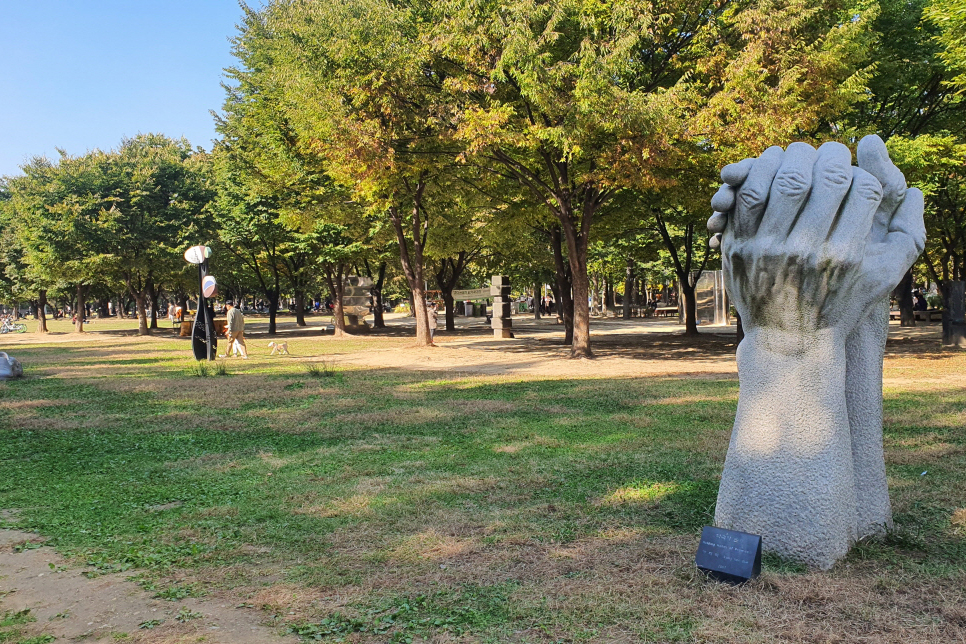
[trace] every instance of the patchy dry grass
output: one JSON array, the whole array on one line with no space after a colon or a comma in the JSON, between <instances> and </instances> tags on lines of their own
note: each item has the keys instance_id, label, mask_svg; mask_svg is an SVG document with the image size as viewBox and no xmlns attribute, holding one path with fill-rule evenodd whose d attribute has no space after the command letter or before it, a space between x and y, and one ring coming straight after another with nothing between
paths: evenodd
<instances>
[{"instance_id":1,"label":"patchy dry grass","mask_svg":"<svg viewBox=\"0 0 966 644\"><path fill-rule=\"evenodd\" d=\"M693 556L701 526L711 522L717 486L737 399L737 383L730 377L551 379L339 368L331 356L364 349L364 340L299 340L299 355L286 360L233 361L224 378L191 378L182 340L132 340L20 347L30 378L0 385L0 520L38 533L94 571L132 568L156 586L187 585L266 612L305 637L333 641L534 642L966 642L966 391L953 380L966 366L962 353L891 354L886 365L886 455L897 528L885 538L861 544L829 573L808 572L792 563L769 560L762 578L737 589L712 583L694 573ZM305 366L323 359L330 374L315 378ZM395 341L383 340L379 350L392 351Z\"/></svg>"}]
</instances>

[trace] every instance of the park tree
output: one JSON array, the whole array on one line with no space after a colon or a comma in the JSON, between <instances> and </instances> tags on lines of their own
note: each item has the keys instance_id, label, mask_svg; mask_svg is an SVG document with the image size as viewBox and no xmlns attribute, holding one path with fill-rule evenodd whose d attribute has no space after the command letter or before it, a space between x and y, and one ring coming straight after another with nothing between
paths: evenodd
<instances>
[{"instance_id":1,"label":"park tree","mask_svg":"<svg viewBox=\"0 0 966 644\"><path fill-rule=\"evenodd\" d=\"M926 205L924 219L927 231L926 247L921 258L932 281L936 283L943 297L944 329L949 325L950 281L966 281L966 143L960 137L924 134L915 138L893 137L888 144L890 155L906 176L907 181L923 190Z\"/></svg>"},{"instance_id":2,"label":"park tree","mask_svg":"<svg viewBox=\"0 0 966 644\"><path fill-rule=\"evenodd\" d=\"M197 156L185 140L175 141L159 135L147 134L123 141L117 150L106 152L96 150L76 158L63 153L57 164L40 157L22 166L23 174L9 181L19 240L27 267L40 297L46 300L46 290L56 283L73 284L76 290L76 331L83 332L86 299L92 287L121 280L137 305L140 333L149 333L145 302L151 293L157 295L163 279L182 268L183 237L206 227L204 213L211 194Z\"/></svg>"},{"instance_id":3,"label":"park tree","mask_svg":"<svg viewBox=\"0 0 966 644\"><path fill-rule=\"evenodd\" d=\"M156 310L163 285L184 269L183 251L199 238L212 234L208 207L213 195L207 175L205 154L193 151L187 140L176 141L160 135L148 134L125 140L117 150L106 158L104 171L110 178L110 193L99 217L100 240L105 252L105 259L125 285L136 305L141 335L150 333L146 303L152 303L152 326L156 327Z\"/></svg>"},{"instance_id":4,"label":"park tree","mask_svg":"<svg viewBox=\"0 0 966 644\"><path fill-rule=\"evenodd\" d=\"M47 302L48 285L42 283L39 276L26 261L25 250L20 235L21 231L17 224L16 212L13 207L12 197L4 182L0 182L0 301L13 304L15 319L19 314L19 301L29 301L38 323L38 333L47 333L45 306Z\"/></svg>"},{"instance_id":5,"label":"park tree","mask_svg":"<svg viewBox=\"0 0 966 644\"><path fill-rule=\"evenodd\" d=\"M86 298L90 288L114 267L100 224L104 213L110 209L114 202L110 168L112 161L110 153L94 151L80 157L73 157L62 151L56 164L43 157L34 158L21 167L22 174L7 180L19 238L24 250L24 259L40 282L45 284L62 283L74 290L73 310L76 316L75 331L83 334Z\"/></svg>"},{"instance_id":6,"label":"park tree","mask_svg":"<svg viewBox=\"0 0 966 644\"><path fill-rule=\"evenodd\" d=\"M446 93L441 59L433 56L424 34L430 6L418 3L384 3L377 0L344 0L335 2L293 1L271 3L260 12L248 11L237 43L246 51L260 51L271 67L246 67L253 74L261 74L279 80L278 103L297 134L299 145L323 160L327 175L352 191L353 200L364 207L366 214L390 223L398 242L401 267L413 294L418 345L430 344L425 298L426 264L434 201L446 193L445 169L455 155L446 147L446 134L451 128L443 105Z\"/></svg>"},{"instance_id":7,"label":"park tree","mask_svg":"<svg viewBox=\"0 0 966 644\"><path fill-rule=\"evenodd\" d=\"M720 152L722 156L759 151L763 144L780 142L814 127L822 116L841 108L861 90L854 68L867 26L863 12L841 4L803 0L737 3L717 2L671 2L658 5L620 0L606 4L567 0L450 0L438 3L433 43L446 58L458 62L447 85L462 93L458 136L471 156L516 179L557 220L566 251L574 308L573 357L590 357L587 256L594 222L622 189L657 189L682 181L681 168L694 151Z\"/></svg>"},{"instance_id":8,"label":"park tree","mask_svg":"<svg viewBox=\"0 0 966 644\"><path fill-rule=\"evenodd\" d=\"M914 139L922 135L963 138L966 133L963 96L955 80L957 63L946 55L955 51L955 13L947 11L956 2L921 0L881 0L879 13L873 23L875 41L869 53L869 62L874 64L874 72L868 80L869 99L856 103L853 110L831 128L828 134L843 133L854 142L866 134L876 133L889 143L895 138ZM896 290L902 326L915 326L912 297L913 269L911 267ZM934 146L928 136L920 147L931 150L927 155L934 161L936 150L951 150L946 145ZM929 227L926 237L943 236L948 231ZM914 144L898 143L904 151ZM909 167L912 174L919 174L915 167ZM937 222L934 218L926 223L930 226ZM943 48L947 41L951 49Z\"/></svg>"},{"instance_id":9,"label":"park tree","mask_svg":"<svg viewBox=\"0 0 966 644\"><path fill-rule=\"evenodd\" d=\"M966 89L966 0L933 0L926 5L925 16L930 23L936 27L937 31L931 34L933 38L941 47L940 56L949 73L945 81L949 86L957 90Z\"/></svg>"}]
</instances>

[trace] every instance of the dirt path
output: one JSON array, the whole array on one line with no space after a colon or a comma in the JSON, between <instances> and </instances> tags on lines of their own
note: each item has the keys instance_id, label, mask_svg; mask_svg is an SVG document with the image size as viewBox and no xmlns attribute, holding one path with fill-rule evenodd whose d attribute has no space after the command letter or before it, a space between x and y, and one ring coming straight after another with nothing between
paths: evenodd
<instances>
[{"instance_id":1,"label":"dirt path","mask_svg":"<svg viewBox=\"0 0 966 644\"><path fill-rule=\"evenodd\" d=\"M25 630L31 637L49 633L60 641L81 640L94 643L125 641L147 644L184 644L198 642L209 644L293 644L298 640L291 636L281 636L272 628L259 624L267 616L256 608L237 608L217 598L188 598L176 601L155 599L122 573L104 575L89 579L83 575L83 569L75 567L49 547L22 549L14 546L37 539L35 534L3 529L0 533L0 611L18 612L27 609L36 621L26 625ZM149 629L139 626L153 621L161 623Z\"/></svg>"}]
</instances>

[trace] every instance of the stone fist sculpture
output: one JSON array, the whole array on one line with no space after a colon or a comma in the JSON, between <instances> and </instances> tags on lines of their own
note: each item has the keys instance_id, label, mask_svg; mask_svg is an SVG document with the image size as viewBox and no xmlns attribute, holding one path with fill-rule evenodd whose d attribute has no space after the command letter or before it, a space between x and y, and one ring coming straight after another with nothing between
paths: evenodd
<instances>
[{"instance_id":1,"label":"stone fist sculpture","mask_svg":"<svg viewBox=\"0 0 966 644\"><path fill-rule=\"evenodd\" d=\"M890 161L883 141L872 135L858 144L858 167L852 167L850 149L838 143L826 143L817 150L804 143L769 148L759 157L728 166L721 173L725 183L712 200L711 245L721 249L726 286L747 332L737 351L740 386L738 409L718 496L715 519L718 526L762 535L764 548L823 569L831 567L858 539L883 531L892 523L882 448L882 361L888 326L888 295L921 252L925 241L922 192L907 188L902 174Z\"/></svg>"}]
</instances>

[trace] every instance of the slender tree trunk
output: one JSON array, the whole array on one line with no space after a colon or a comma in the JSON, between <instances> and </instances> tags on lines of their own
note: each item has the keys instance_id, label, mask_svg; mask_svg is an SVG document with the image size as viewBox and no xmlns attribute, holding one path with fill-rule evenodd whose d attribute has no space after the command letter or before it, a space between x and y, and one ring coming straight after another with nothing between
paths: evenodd
<instances>
[{"instance_id":1,"label":"slender tree trunk","mask_svg":"<svg viewBox=\"0 0 966 644\"><path fill-rule=\"evenodd\" d=\"M110 317L110 312L108 306L109 298L103 297L98 299L98 305L99 317L104 318Z\"/></svg>"},{"instance_id":2,"label":"slender tree trunk","mask_svg":"<svg viewBox=\"0 0 966 644\"><path fill-rule=\"evenodd\" d=\"M150 335L150 329L148 325L146 306L147 297L142 293L131 292L135 301L139 325L139 335Z\"/></svg>"},{"instance_id":3,"label":"slender tree trunk","mask_svg":"<svg viewBox=\"0 0 966 644\"><path fill-rule=\"evenodd\" d=\"M563 230L567 244L570 267L570 272L573 294L572 302L573 312L573 338L571 346L571 358L593 358L590 346L590 314L588 297L589 293L589 275L587 269L587 249L582 240L577 238L578 233L571 222L564 223ZM567 218L561 218L565 222Z\"/></svg>"},{"instance_id":4,"label":"slender tree trunk","mask_svg":"<svg viewBox=\"0 0 966 644\"><path fill-rule=\"evenodd\" d=\"M906 273L895 290L900 313L900 327L912 327L916 326L916 321L912 294L913 276L911 267Z\"/></svg>"},{"instance_id":5,"label":"slender tree trunk","mask_svg":"<svg viewBox=\"0 0 966 644\"><path fill-rule=\"evenodd\" d=\"M277 330L277 316L279 305L279 294L278 290L269 290L266 294L268 300L269 310L269 317L270 315L268 334L271 335L275 335Z\"/></svg>"},{"instance_id":6,"label":"slender tree trunk","mask_svg":"<svg viewBox=\"0 0 966 644\"><path fill-rule=\"evenodd\" d=\"M343 270L341 263L336 265L327 265L325 268L325 277L333 304L333 324L335 337L342 337L348 334L345 324L345 316L343 302L344 291Z\"/></svg>"},{"instance_id":7,"label":"slender tree trunk","mask_svg":"<svg viewBox=\"0 0 966 644\"><path fill-rule=\"evenodd\" d=\"M157 320L160 301L160 290L149 278L148 289L147 293L151 304L150 329L157 329L158 327Z\"/></svg>"},{"instance_id":8,"label":"slender tree trunk","mask_svg":"<svg viewBox=\"0 0 966 644\"><path fill-rule=\"evenodd\" d=\"M348 335L345 323L345 317L343 299L344 286L341 284L341 280L336 280L332 287L333 293L333 322L334 330L333 332L335 337L341 337Z\"/></svg>"},{"instance_id":9,"label":"slender tree trunk","mask_svg":"<svg viewBox=\"0 0 966 644\"><path fill-rule=\"evenodd\" d=\"M383 294L383 288L387 265L385 261L380 263L377 273L377 278L373 282L373 286L371 290L374 302L374 313L373 328L385 328Z\"/></svg>"},{"instance_id":10,"label":"slender tree trunk","mask_svg":"<svg viewBox=\"0 0 966 644\"><path fill-rule=\"evenodd\" d=\"M455 316L454 299L452 293L452 288L447 290L443 290L442 295L445 307L445 327L447 331L455 331Z\"/></svg>"},{"instance_id":11,"label":"slender tree trunk","mask_svg":"<svg viewBox=\"0 0 966 644\"><path fill-rule=\"evenodd\" d=\"M632 316L632 308L634 299L636 279L635 280L634 261L629 257L625 269L625 285L623 303L623 319L630 319Z\"/></svg>"},{"instance_id":12,"label":"slender tree trunk","mask_svg":"<svg viewBox=\"0 0 966 644\"><path fill-rule=\"evenodd\" d=\"M77 306L74 307L74 314L77 320L74 324L74 333L84 333L84 318L85 304L84 299L87 294L87 287L82 284L77 284Z\"/></svg>"},{"instance_id":13,"label":"slender tree trunk","mask_svg":"<svg viewBox=\"0 0 966 644\"><path fill-rule=\"evenodd\" d=\"M552 251L554 256L556 289L554 289L556 312L559 321L562 321L565 327L565 345L572 345L574 334L573 300L572 295L573 289L571 268L564 258L562 248L562 236L559 228L554 228L550 234Z\"/></svg>"},{"instance_id":14,"label":"slender tree trunk","mask_svg":"<svg viewBox=\"0 0 966 644\"><path fill-rule=\"evenodd\" d=\"M570 262L573 268L572 274L573 296L571 304L573 311L572 315L573 335L571 347L571 358L593 358L590 346L590 321L588 296L589 292L589 281L585 264L578 259Z\"/></svg>"},{"instance_id":15,"label":"slender tree trunk","mask_svg":"<svg viewBox=\"0 0 966 644\"><path fill-rule=\"evenodd\" d=\"M445 327L447 331L455 331L455 316L454 299L452 293L462 274L471 256L465 251L460 251L455 259L450 257L440 259L439 269L434 272L435 280L444 300L445 310Z\"/></svg>"},{"instance_id":16,"label":"slender tree trunk","mask_svg":"<svg viewBox=\"0 0 966 644\"><path fill-rule=\"evenodd\" d=\"M303 327L307 326L304 313L305 307L305 295L304 290L298 289L294 293L295 306L296 310L296 326Z\"/></svg>"},{"instance_id":17,"label":"slender tree trunk","mask_svg":"<svg viewBox=\"0 0 966 644\"><path fill-rule=\"evenodd\" d=\"M47 298L47 292L44 288L38 291L38 322L37 333L48 333L46 314Z\"/></svg>"},{"instance_id":18,"label":"slender tree trunk","mask_svg":"<svg viewBox=\"0 0 966 644\"><path fill-rule=\"evenodd\" d=\"M397 206L390 206L389 213L397 236L397 240L400 246L400 261L411 290L413 299L413 308L416 319L416 346L428 346L432 344L430 335L425 295L424 268L422 250L425 239L425 224L421 223L420 212L421 195L425 187L424 183L420 181L420 186L417 190L415 196L416 205L413 210L412 230L413 234L413 251L410 255L409 246L403 227L403 218Z\"/></svg>"},{"instance_id":19,"label":"slender tree trunk","mask_svg":"<svg viewBox=\"0 0 966 644\"><path fill-rule=\"evenodd\" d=\"M533 286L533 315L535 320L541 319L540 307L542 302L541 291L541 285L539 282L535 282Z\"/></svg>"},{"instance_id":20,"label":"slender tree trunk","mask_svg":"<svg viewBox=\"0 0 966 644\"><path fill-rule=\"evenodd\" d=\"M696 319L696 306L695 287L691 285L689 279L679 280L680 285L681 301L684 307L685 329L684 335L688 337L695 337L699 335Z\"/></svg>"}]
</instances>

